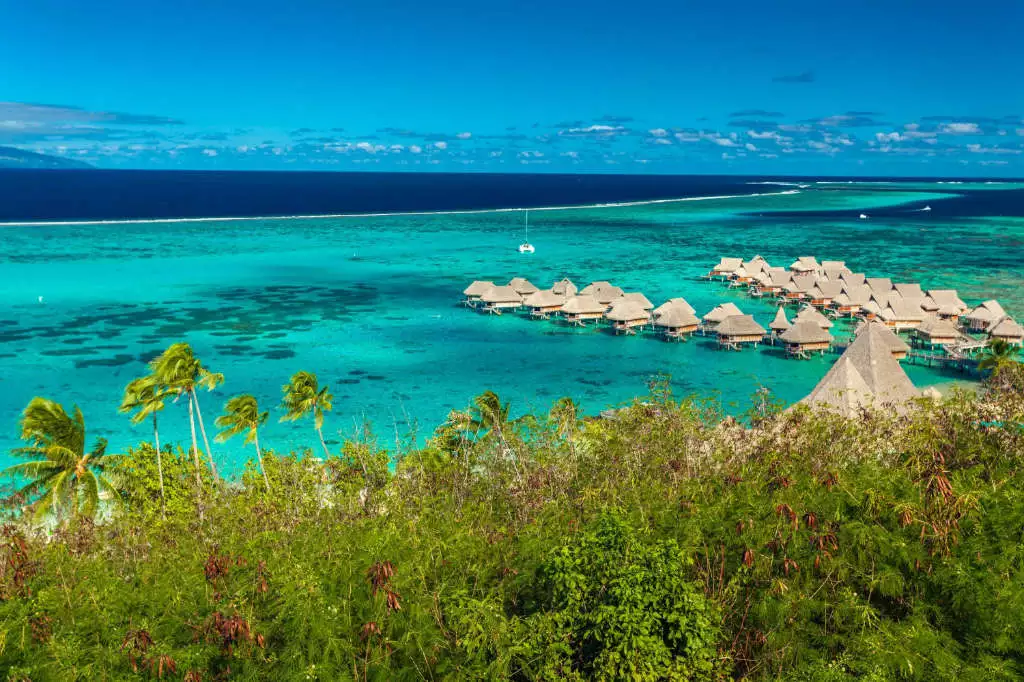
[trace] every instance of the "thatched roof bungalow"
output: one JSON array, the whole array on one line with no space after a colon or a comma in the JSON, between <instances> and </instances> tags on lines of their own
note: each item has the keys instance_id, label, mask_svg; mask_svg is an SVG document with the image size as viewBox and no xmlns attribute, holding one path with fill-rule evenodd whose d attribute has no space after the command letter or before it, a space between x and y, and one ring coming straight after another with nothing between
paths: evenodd
<instances>
[{"instance_id":1,"label":"thatched roof bungalow","mask_svg":"<svg viewBox=\"0 0 1024 682\"><path fill-rule=\"evenodd\" d=\"M552 286L551 290L556 294L567 298L576 295L578 288L569 278L564 278L557 282Z\"/></svg>"},{"instance_id":2,"label":"thatched roof bungalow","mask_svg":"<svg viewBox=\"0 0 1024 682\"><path fill-rule=\"evenodd\" d=\"M961 338L961 334L956 325L947 319L943 319L933 314L929 314L918 327L913 330L913 338L918 345L929 347L943 346L955 343Z\"/></svg>"},{"instance_id":3,"label":"thatched roof bungalow","mask_svg":"<svg viewBox=\"0 0 1024 682\"><path fill-rule=\"evenodd\" d=\"M600 302L591 295L583 294L578 295L568 298L561 308L561 315L569 322L581 326L585 324L587 320L597 320L603 317L609 306Z\"/></svg>"},{"instance_id":4,"label":"thatched roof bungalow","mask_svg":"<svg viewBox=\"0 0 1024 682\"><path fill-rule=\"evenodd\" d=\"M796 273L816 273L821 267L814 256L801 256L790 265L790 270Z\"/></svg>"},{"instance_id":5,"label":"thatched roof bungalow","mask_svg":"<svg viewBox=\"0 0 1024 682\"><path fill-rule=\"evenodd\" d=\"M664 310L660 315L656 316L654 324L663 334L668 339L681 339L686 335L694 332L698 329L700 321L691 311L687 311L684 307L678 305Z\"/></svg>"},{"instance_id":6,"label":"thatched roof bungalow","mask_svg":"<svg viewBox=\"0 0 1024 682\"><path fill-rule=\"evenodd\" d=\"M941 317L958 317L963 314L968 310L968 306L960 299L956 290L950 289L940 290L934 289L927 291L927 295L922 303L922 308L927 311L936 313Z\"/></svg>"},{"instance_id":7,"label":"thatched roof bungalow","mask_svg":"<svg viewBox=\"0 0 1024 682\"><path fill-rule=\"evenodd\" d=\"M676 297L670 299L653 310L653 313L656 317L666 313L671 310L677 308L685 311L691 314L695 314L696 310L682 297Z\"/></svg>"},{"instance_id":8,"label":"thatched roof bungalow","mask_svg":"<svg viewBox=\"0 0 1024 682\"><path fill-rule=\"evenodd\" d=\"M751 315L744 315L740 314L727 317L714 328L720 347L738 348L743 344L751 344L756 345L762 341L766 333L765 329L755 321Z\"/></svg>"},{"instance_id":9,"label":"thatched roof bungalow","mask_svg":"<svg viewBox=\"0 0 1024 682\"><path fill-rule=\"evenodd\" d=\"M619 299L605 314L606 319L612 322L612 326L616 333L622 332L634 335L636 328L650 324L651 314L639 303L633 300Z\"/></svg>"},{"instance_id":10,"label":"thatched roof bungalow","mask_svg":"<svg viewBox=\"0 0 1024 682\"><path fill-rule=\"evenodd\" d=\"M905 300L895 296L891 296L887 305L880 310L877 315L886 325L897 331L916 328L924 321L926 314L921 308L918 302Z\"/></svg>"},{"instance_id":11,"label":"thatched roof bungalow","mask_svg":"<svg viewBox=\"0 0 1024 682\"><path fill-rule=\"evenodd\" d=\"M777 336L788 329L792 326L786 315L785 309L783 307L779 307L773 320L769 324L769 329Z\"/></svg>"},{"instance_id":12,"label":"thatched roof bungalow","mask_svg":"<svg viewBox=\"0 0 1024 682\"><path fill-rule=\"evenodd\" d=\"M831 346L832 336L828 331L812 321L803 320L795 322L791 327L783 332L779 337L784 344L789 354L804 356L809 353L816 351L824 353Z\"/></svg>"},{"instance_id":13,"label":"thatched roof bungalow","mask_svg":"<svg viewBox=\"0 0 1024 682\"><path fill-rule=\"evenodd\" d=\"M463 303L467 305L474 306L479 303L481 295L486 291L496 285L491 281L480 281L478 280L471 283L463 292L465 298Z\"/></svg>"},{"instance_id":14,"label":"thatched roof bungalow","mask_svg":"<svg viewBox=\"0 0 1024 682\"><path fill-rule=\"evenodd\" d=\"M775 268L770 268L758 275L755 279L754 287L755 295L772 294L778 294L782 292L784 287L790 283L793 275L790 271L784 268L779 267Z\"/></svg>"},{"instance_id":15,"label":"thatched roof bungalow","mask_svg":"<svg viewBox=\"0 0 1024 682\"><path fill-rule=\"evenodd\" d=\"M731 316L743 315L742 311L732 302L728 302L719 305L714 308L702 318L706 327L711 328L719 324L727 318Z\"/></svg>"},{"instance_id":16,"label":"thatched roof bungalow","mask_svg":"<svg viewBox=\"0 0 1024 682\"><path fill-rule=\"evenodd\" d=\"M621 299L626 301L630 301L639 304L644 310L651 311L654 307L653 303L643 294L638 292L630 292L628 293L624 293ZM619 303L617 299L614 303Z\"/></svg>"},{"instance_id":17,"label":"thatched roof bungalow","mask_svg":"<svg viewBox=\"0 0 1024 682\"><path fill-rule=\"evenodd\" d=\"M863 273L842 272L840 276L841 281L848 287L851 286L860 286L866 284L866 279Z\"/></svg>"},{"instance_id":18,"label":"thatched roof bungalow","mask_svg":"<svg viewBox=\"0 0 1024 682\"><path fill-rule=\"evenodd\" d=\"M524 299L523 304L529 308L532 316L537 317L546 318L551 314L560 311L566 301L566 297L558 294L550 290L541 290L528 295Z\"/></svg>"},{"instance_id":19,"label":"thatched roof bungalow","mask_svg":"<svg viewBox=\"0 0 1024 682\"><path fill-rule=\"evenodd\" d=\"M926 296L918 283L894 283L893 288L900 297L906 300L922 301Z\"/></svg>"},{"instance_id":20,"label":"thatched roof bungalow","mask_svg":"<svg viewBox=\"0 0 1024 682\"><path fill-rule=\"evenodd\" d=\"M539 291L539 288L534 285L525 278L519 277L515 277L509 281L508 286L512 287L516 292L523 296Z\"/></svg>"},{"instance_id":21,"label":"thatched roof bungalow","mask_svg":"<svg viewBox=\"0 0 1024 682\"><path fill-rule=\"evenodd\" d=\"M988 334L991 339L999 339L1014 345L1020 346L1024 345L1024 328L1009 316L1005 316L993 324L988 331Z\"/></svg>"},{"instance_id":22,"label":"thatched roof bungalow","mask_svg":"<svg viewBox=\"0 0 1024 682\"><path fill-rule=\"evenodd\" d=\"M812 305L823 307L831 305L833 301L842 291L842 283L839 281L821 280L819 279L809 291L807 295Z\"/></svg>"},{"instance_id":23,"label":"thatched roof bungalow","mask_svg":"<svg viewBox=\"0 0 1024 682\"><path fill-rule=\"evenodd\" d=\"M871 289L865 285L857 286L846 286L842 292L833 299L833 306L839 313L851 316L860 312L865 304L871 299Z\"/></svg>"},{"instance_id":24,"label":"thatched roof bungalow","mask_svg":"<svg viewBox=\"0 0 1024 682\"><path fill-rule=\"evenodd\" d=\"M871 290L873 296L882 300L887 299L888 296L893 290L891 279L887 278L866 278L865 282Z\"/></svg>"},{"instance_id":25,"label":"thatched roof bungalow","mask_svg":"<svg viewBox=\"0 0 1024 682\"><path fill-rule=\"evenodd\" d=\"M506 309L515 309L520 307L523 302L523 297L510 285L503 286L493 286L487 290L481 295L479 300L484 305L483 310L489 313L500 314Z\"/></svg>"},{"instance_id":26,"label":"thatched roof bungalow","mask_svg":"<svg viewBox=\"0 0 1024 682\"><path fill-rule=\"evenodd\" d=\"M911 400L919 395L899 363L893 356L886 332L891 333L878 323L868 323L826 375L801 403L808 405L834 410L847 417L858 417L864 408L892 409L902 413L906 410Z\"/></svg>"},{"instance_id":27,"label":"thatched roof bungalow","mask_svg":"<svg viewBox=\"0 0 1024 682\"><path fill-rule=\"evenodd\" d=\"M872 333L879 337L888 347L893 357L898 360L904 359L910 350L910 346L888 327L879 321L862 323L855 331L855 337L868 329L872 329Z\"/></svg>"},{"instance_id":28,"label":"thatched roof bungalow","mask_svg":"<svg viewBox=\"0 0 1024 682\"><path fill-rule=\"evenodd\" d=\"M968 328L973 331L980 331L988 329L992 324L1006 316L1005 312L1001 305L995 300L989 300L984 302L968 312L965 317Z\"/></svg>"},{"instance_id":29,"label":"thatched roof bungalow","mask_svg":"<svg viewBox=\"0 0 1024 682\"><path fill-rule=\"evenodd\" d=\"M825 330L833 328L833 323L819 311L813 307L808 305L800 310L794 319L794 324L800 322L811 322L820 328Z\"/></svg>"},{"instance_id":30,"label":"thatched roof bungalow","mask_svg":"<svg viewBox=\"0 0 1024 682\"><path fill-rule=\"evenodd\" d=\"M606 281L597 281L589 284L577 293L592 296L600 302L609 304L615 300L623 296L624 293L622 289Z\"/></svg>"},{"instance_id":31,"label":"thatched roof bungalow","mask_svg":"<svg viewBox=\"0 0 1024 682\"><path fill-rule=\"evenodd\" d=\"M731 258L723 257L718 264L709 271L708 276L713 277L728 277L742 266L742 258Z\"/></svg>"},{"instance_id":32,"label":"thatched roof bungalow","mask_svg":"<svg viewBox=\"0 0 1024 682\"><path fill-rule=\"evenodd\" d=\"M812 274L794 275L791 281L782 287L782 293L784 298L788 301L796 301L806 299L810 291L816 283L816 276Z\"/></svg>"}]
</instances>

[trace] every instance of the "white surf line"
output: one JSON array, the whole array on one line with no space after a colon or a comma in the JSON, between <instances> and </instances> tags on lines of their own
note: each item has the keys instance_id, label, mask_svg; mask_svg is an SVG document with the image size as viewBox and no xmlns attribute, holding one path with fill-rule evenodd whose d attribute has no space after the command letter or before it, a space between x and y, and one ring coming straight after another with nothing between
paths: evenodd
<instances>
[{"instance_id":1,"label":"white surf line","mask_svg":"<svg viewBox=\"0 0 1024 682\"><path fill-rule=\"evenodd\" d=\"M285 220L302 220L404 216L459 215L530 211L558 211L626 207L646 205L700 201L788 195L801 193L797 189L775 192L644 200L583 205L573 205L542 207L514 207L491 209L465 209L461 210L318 214L281 216L202 217L176 218L61 221L34 221L0 222L0 227L53 226L87 226L133 224L202 223L246 221Z\"/></svg>"}]
</instances>

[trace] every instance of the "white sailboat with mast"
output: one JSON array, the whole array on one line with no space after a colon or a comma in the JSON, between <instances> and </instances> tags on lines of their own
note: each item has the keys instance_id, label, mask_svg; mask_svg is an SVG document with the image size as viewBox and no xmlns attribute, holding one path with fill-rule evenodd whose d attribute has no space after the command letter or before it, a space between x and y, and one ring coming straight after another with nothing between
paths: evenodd
<instances>
[{"instance_id":1,"label":"white sailboat with mast","mask_svg":"<svg viewBox=\"0 0 1024 682\"><path fill-rule=\"evenodd\" d=\"M518 246L519 253L534 253L535 249L533 245L529 243L528 234L528 210L524 212L525 218L524 223L525 233L524 242Z\"/></svg>"}]
</instances>

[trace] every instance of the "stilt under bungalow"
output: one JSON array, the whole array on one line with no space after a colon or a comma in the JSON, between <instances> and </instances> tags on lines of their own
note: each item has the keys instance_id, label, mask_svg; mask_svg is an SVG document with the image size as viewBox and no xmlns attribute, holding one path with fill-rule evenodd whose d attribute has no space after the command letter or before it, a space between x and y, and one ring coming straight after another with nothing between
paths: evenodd
<instances>
[{"instance_id":1,"label":"stilt under bungalow","mask_svg":"<svg viewBox=\"0 0 1024 682\"><path fill-rule=\"evenodd\" d=\"M789 355L797 357L809 357L811 353L818 352L822 354L830 348L832 341L832 336L828 331L813 321L804 320L795 322L791 327L780 334L779 338L783 343Z\"/></svg>"},{"instance_id":2,"label":"stilt under bungalow","mask_svg":"<svg viewBox=\"0 0 1024 682\"><path fill-rule=\"evenodd\" d=\"M476 307L480 302L481 295L489 289L497 286L491 281L478 281L472 282L463 292L464 297L463 304L472 307Z\"/></svg>"},{"instance_id":3,"label":"stilt under bungalow","mask_svg":"<svg viewBox=\"0 0 1024 682\"><path fill-rule=\"evenodd\" d=\"M757 346L763 339L766 333L765 329L755 321L751 315L741 315L730 315L715 327L715 332L720 347L739 350L743 345L750 345Z\"/></svg>"},{"instance_id":4,"label":"stilt under bungalow","mask_svg":"<svg viewBox=\"0 0 1024 682\"><path fill-rule=\"evenodd\" d=\"M480 300L483 305L484 312L500 315L504 310L516 309L522 306L523 302L523 297L511 286L506 285L504 286L493 286L481 295Z\"/></svg>"},{"instance_id":5,"label":"stilt under bungalow","mask_svg":"<svg viewBox=\"0 0 1024 682\"><path fill-rule=\"evenodd\" d=\"M583 327L589 321L602 319L609 306L600 302L591 295L583 294L579 294L569 298L561 308L561 314L568 323Z\"/></svg>"}]
</instances>

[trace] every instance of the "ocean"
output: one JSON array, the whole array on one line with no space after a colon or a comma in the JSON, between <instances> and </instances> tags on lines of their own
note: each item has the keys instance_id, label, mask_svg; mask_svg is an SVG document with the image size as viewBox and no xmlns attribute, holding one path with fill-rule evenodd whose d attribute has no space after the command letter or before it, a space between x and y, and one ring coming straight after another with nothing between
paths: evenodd
<instances>
[{"instance_id":1,"label":"ocean","mask_svg":"<svg viewBox=\"0 0 1024 682\"><path fill-rule=\"evenodd\" d=\"M0 177L0 405L0 454L16 446L18 413L35 394L82 407L91 437L106 437L113 452L150 437L150 425L133 426L117 410L124 385L146 371L145 363L173 341L189 341L209 368L226 374L224 386L199 396L208 428L228 397L251 392L273 416L259 439L264 446L281 450L317 445L311 423L278 423L281 387L296 370L315 371L336 396L324 432L335 444L369 421L384 446L413 434L422 441L448 414L488 388L512 403L513 412L544 411L561 395L574 397L590 415L645 393L650 377L670 373L676 393L719 399L728 412L741 413L762 385L789 403L808 393L836 356L797 362L771 350L718 351L709 339L669 344L648 336L617 337L600 328L575 329L518 315L485 316L459 306L460 292L471 280L524 276L543 288L566 276L581 285L601 278L660 301L682 295L702 314L720 302L731 300L766 326L774 306L697 278L722 256L763 257L785 266L801 254L846 261L854 270L937 288L957 288L968 303L997 297L1013 315L1024 316L1024 187L1017 183L835 180L717 177L275 173L180 173L105 171L0 171ZM171 403L161 416L162 439L184 443L189 435L185 405ZM239 441L214 446L214 455L235 472L252 453ZM917 386L945 384L963 377L921 367L906 368ZM529 207L530 237L537 253L519 254L524 214L516 207Z\"/></svg>"}]
</instances>

